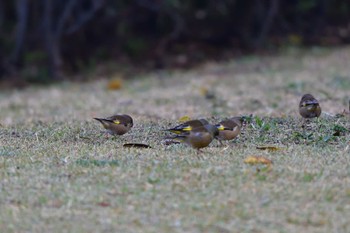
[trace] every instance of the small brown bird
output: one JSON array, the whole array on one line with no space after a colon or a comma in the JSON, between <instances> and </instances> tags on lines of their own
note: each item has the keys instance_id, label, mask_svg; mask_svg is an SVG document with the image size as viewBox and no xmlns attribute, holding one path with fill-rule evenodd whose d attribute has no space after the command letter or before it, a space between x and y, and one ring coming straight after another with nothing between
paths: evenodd
<instances>
[{"instance_id":1,"label":"small brown bird","mask_svg":"<svg viewBox=\"0 0 350 233\"><path fill-rule=\"evenodd\" d=\"M222 146L222 140L232 140L238 136L240 134L243 121L244 120L243 117L232 117L234 118L227 119L222 121L217 124L216 125L216 126L219 131L219 133L217 137L216 135L216 140L217 138Z\"/></svg>"},{"instance_id":2,"label":"small brown bird","mask_svg":"<svg viewBox=\"0 0 350 233\"><path fill-rule=\"evenodd\" d=\"M183 123L172 128L168 129L165 130L177 134L181 134L185 132L188 132L194 129L195 128L203 126L209 124L209 123L207 120L203 119L194 119L196 120L191 120Z\"/></svg>"},{"instance_id":3,"label":"small brown bird","mask_svg":"<svg viewBox=\"0 0 350 233\"><path fill-rule=\"evenodd\" d=\"M219 132L216 126L210 124L206 124L206 125L194 128L190 131L186 132L184 132L171 138L171 139L179 141L185 143L198 150L202 148L207 147L218 134Z\"/></svg>"},{"instance_id":4,"label":"small brown bird","mask_svg":"<svg viewBox=\"0 0 350 233\"><path fill-rule=\"evenodd\" d=\"M133 119L128 115L124 115L126 114L122 115L115 115L105 118L93 118L96 120L100 122L107 131L109 133L113 135L122 135L128 132L133 126Z\"/></svg>"},{"instance_id":5,"label":"small brown bird","mask_svg":"<svg viewBox=\"0 0 350 233\"><path fill-rule=\"evenodd\" d=\"M299 104L299 111L300 115L304 118L312 118L319 117L321 113L321 108L318 101L310 94L305 94L301 99L300 103Z\"/></svg>"}]
</instances>

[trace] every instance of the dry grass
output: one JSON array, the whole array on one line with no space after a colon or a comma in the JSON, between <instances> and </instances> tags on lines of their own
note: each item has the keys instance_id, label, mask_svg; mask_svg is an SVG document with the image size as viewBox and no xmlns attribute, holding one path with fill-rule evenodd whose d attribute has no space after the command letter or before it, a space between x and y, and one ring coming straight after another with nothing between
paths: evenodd
<instances>
[{"instance_id":1,"label":"dry grass","mask_svg":"<svg viewBox=\"0 0 350 233\"><path fill-rule=\"evenodd\" d=\"M65 83L46 88L33 87L20 91L0 92L0 205L0 232L280 232L350 232L350 134L343 129L349 129L349 117L334 117L348 107L350 83L350 48L335 49L292 53L275 57L249 57L224 64L209 63L195 70L184 72L166 72L150 74L125 83L122 90L106 91L106 81L83 84ZM183 145L164 146L161 142L164 132L158 131L176 123L179 116L188 115L193 118L206 117L212 122L229 116L254 114L251 121L244 129L240 138L224 147L214 142L199 155L193 150ZM131 132L121 137L105 137L98 123L91 119L95 116L106 116L115 113L129 113L135 119L135 126ZM301 120L297 112L297 105L302 94L308 91L320 100L324 113L319 121L312 121L306 129L301 128ZM274 161L270 170L263 165L249 166L242 161L249 155L263 156ZM152 149L122 148L125 142L138 142L150 144ZM260 145L274 145L280 149L275 151L263 151L255 148ZM209 98L204 97L202 92L209 92Z\"/></svg>"}]
</instances>

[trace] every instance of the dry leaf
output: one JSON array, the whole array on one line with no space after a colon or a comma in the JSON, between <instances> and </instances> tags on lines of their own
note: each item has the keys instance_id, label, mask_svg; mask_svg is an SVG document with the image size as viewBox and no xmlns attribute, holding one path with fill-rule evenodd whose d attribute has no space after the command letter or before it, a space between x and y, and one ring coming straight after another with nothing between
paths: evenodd
<instances>
[{"instance_id":1,"label":"dry leaf","mask_svg":"<svg viewBox=\"0 0 350 233\"><path fill-rule=\"evenodd\" d=\"M253 165L258 164L262 164L271 165L272 163L272 161L271 160L261 156L249 156L244 160L244 164L245 163Z\"/></svg>"},{"instance_id":2,"label":"dry leaf","mask_svg":"<svg viewBox=\"0 0 350 233\"><path fill-rule=\"evenodd\" d=\"M209 89L210 88L204 87L202 86L200 89L200 94L206 98L207 99L215 99L215 95L214 91Z\"/></svg>"},{"instance_id":3,"label":"dry leaf","mask_svg":"<svg viewBox=\"0 0 350 233\"><path fill-rule=\"evenodd\" d=\"M201 88L200 86L200 93L202 96L206 96L209 91L207 87L202 86Z\"/></svg>"},{"instance_id":4,"label":"dry leaf","mask_svg":"<svg viewBox=\"0 0 350 233\"><path fill-rule=\"evenodd\" d=\"M140 148L152 148L152 147L146 144L138 143L127 143L123 145L123 147L127 147L131 148L129 147Z\"/></svg>"},{"instance_id":5,"label":"dry leaf","mask_svg":"<svg viewBox=\"0 0 350 233\"><path fill-rule=\"evenodd\" d=\"M300 45L302 43L303 39L300 35L292 34L288 36L288 41L293 45Z\"/></svg>"},{"instance_id":6,"label":"dry leaf","mask_svg":"<svg viewBox=\"0 0 350 233\"><path fill-rule=\"evenodd\" d=\"M189 116L185 115L185 116L180 117L178 121L182 123L192 120L191 119Z\"/></svg>"},{"instance_id":7,"label":"dry leaf","mask_svg":"<svg viewBox=\"0 0 350 233\"><path fill-rule=\"evenodd\" d=\"M118 90L122 88L122 79L120 78L116 78L114 79L113 79L108 82L107 89L110 90Z\"/></svg>"},{"instance_id":8,"label":"dry leaf","mask_svg":"<svg viewBox=\"0 0 350 233\"><path fill-rule=\"evenodd\" d=\"M60 200L56 199L52 200L47 204L51 207L56 208L60 208L63 204L64 203Z\"/></svg>"},{"instance_id":9,"label":"dry leaf","mask_svg":"<svg viewBox=\"0 0 350 233\"><path fill-rule=\"evenodd\" d=\"M96 204L99 206L104 207L109 207L110 205L110 203L108 202L103 201Z\"/></svg>"},{"instance_id":10,"label":"dry leaf","mask_svg":"<svg viewBox=\"0 0 350 233\"><path fill-rule=\"evenodd\" d=\"M256 149L263 150L274 151L281 150L283 149L275 146L257 146Z\"/></svg>"}]
</instances>

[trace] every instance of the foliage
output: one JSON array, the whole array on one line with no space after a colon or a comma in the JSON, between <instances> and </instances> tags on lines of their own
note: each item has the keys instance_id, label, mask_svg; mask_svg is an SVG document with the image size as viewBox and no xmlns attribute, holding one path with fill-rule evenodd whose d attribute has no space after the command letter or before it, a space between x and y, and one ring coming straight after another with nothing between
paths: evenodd
<instances>
[{"instance_id":1,"label":"foliage","mask_svg":"<svg viewBox=\"0 0 350 233\"><path fill-rule=\"evenodd\" d=\"M36 1L22 0L12 1L0 0L0 76L21 76L26 79L26 73L20 72L27 67L35 66L37 74L45 74L52 78L61 78L69 71L76 71L89 65L93 61L97 61L127 57L132 61L143 62L157 68L175 64L181 65L213 55L213 51L228 50L248 50L265 48L266 45L280 46L286 43L297 45L320 44L324 45L346 43L350 41L350 30L348 26L350 7L346 0L333 1L329 0L317 1L318 0L280 1L276 0L264 1L223 0L219 1L210 0L196 1L166 0L162 1L144 0L125 1L107 0L46 0ZM170 62L166 60L166 54L185 54L187 57ZM37 54L45 54L44 58L33 63L27 60Z\"/></svg>"}]
</instances>

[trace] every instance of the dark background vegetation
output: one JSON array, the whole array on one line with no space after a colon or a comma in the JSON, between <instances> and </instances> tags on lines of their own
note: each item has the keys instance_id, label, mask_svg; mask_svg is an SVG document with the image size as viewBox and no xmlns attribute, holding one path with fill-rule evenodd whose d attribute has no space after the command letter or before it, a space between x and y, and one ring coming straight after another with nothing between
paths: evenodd
<instances>
[{"instance_id":1,"label":"dark background vegetation","mask_svg":"<svg viewBox=\"0 0 350 233\"><path fill-rule=\"evenodd\" d=\"M348 0L183 0L0 0L0 80L23 80L34 82L60 80L89 67L94 67L108 61L132 64L149 69L173 67L187 67L207 59L224 59L234 55L262 51L273 51L284 46L339 45L350 42L350 5Z\"/></svg>"}]
</instances>

